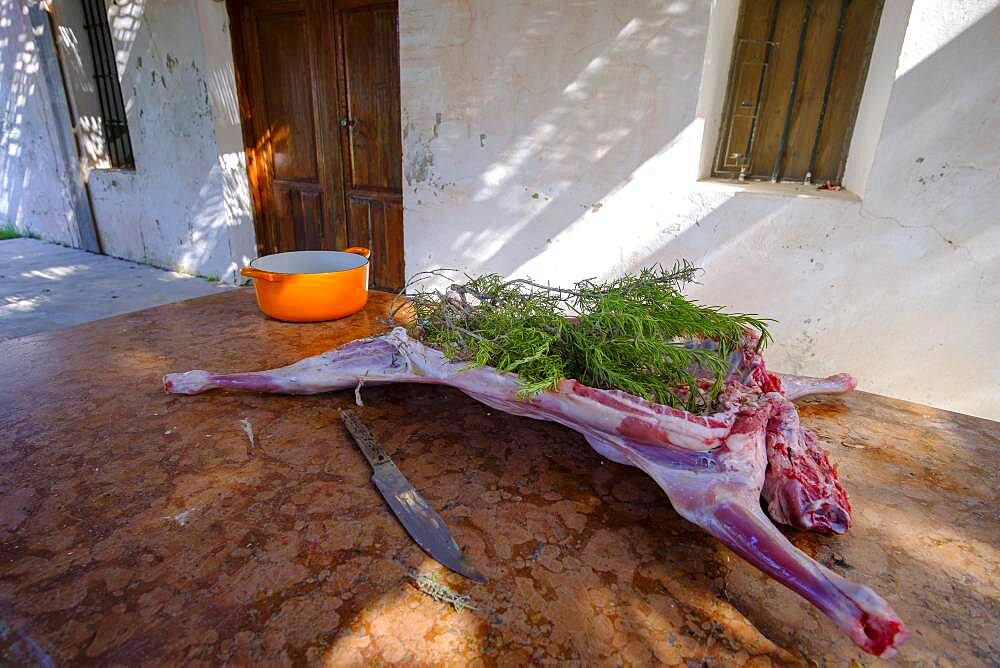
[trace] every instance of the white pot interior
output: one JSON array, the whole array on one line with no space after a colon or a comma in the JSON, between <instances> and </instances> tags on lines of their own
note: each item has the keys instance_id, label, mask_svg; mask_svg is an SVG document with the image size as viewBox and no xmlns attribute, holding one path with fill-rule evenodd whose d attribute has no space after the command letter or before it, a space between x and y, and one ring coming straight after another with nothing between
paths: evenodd
<instances>
[{"instance_id":1,"label":"white pot interior","mask_svg":"<svg viewBox=\"0 0 1000 668\"><path fill-rule=\"evenodd\" d=\"M326 273L349 270L362 266L369 261L363 256L353 253L337 251L298 251L279 253L261 257L250 263L252 267L268 272L290 274L311 274Z\"/></svg>"}]
</instances>

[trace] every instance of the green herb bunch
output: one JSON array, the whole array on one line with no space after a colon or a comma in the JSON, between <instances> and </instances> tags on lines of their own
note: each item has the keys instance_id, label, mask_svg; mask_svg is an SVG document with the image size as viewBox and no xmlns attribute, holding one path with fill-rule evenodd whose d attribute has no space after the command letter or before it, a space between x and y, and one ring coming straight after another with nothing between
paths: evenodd
<instances>
[{"instance_id":1,"label":"green herb bunch","mask_svg":"<svg viewBox=\"0 0 1000 668\"><path fill-rule=\"evenodd\" d=\"M561 379L574 378L591 387L620 390L660 403L699 412L712 411L730 366L729 356L737 350L747 330L757 330L760 348L770 340L766 320L749 314L724 313L719 307L702 306L684 297L680 288L694 279L698 268L683 260L669 270L657 265L610 281L584 280L567 289L540 284L524 279L506 281L496 273L469 278L463 283L455 282L445 291L413 291L393 305L393 315L406 306L412 315L411 333L444 353L450 359L519 374L522 398L555 387ZM410 287L431 276L451 276L438 270L414 277Z\"/></svg>"}]
</instances>

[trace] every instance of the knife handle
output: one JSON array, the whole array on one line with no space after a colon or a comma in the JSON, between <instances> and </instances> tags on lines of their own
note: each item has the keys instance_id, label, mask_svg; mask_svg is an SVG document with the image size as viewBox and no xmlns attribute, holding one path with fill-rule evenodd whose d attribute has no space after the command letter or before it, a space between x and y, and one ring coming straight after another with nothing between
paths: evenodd
<instances>
[{"instance_id":1,"label":"knife handle","mask_svg":"<svg viewBox=\"0 0 1000 668\"><path fill-rule=\"evenodd\" d=\"M386 454L370 431L358 415L353 410L345 409L339 413L346 428L351 434L364 455L372 467L390 461L390 457Z\"/></svg>"}]
</instances>

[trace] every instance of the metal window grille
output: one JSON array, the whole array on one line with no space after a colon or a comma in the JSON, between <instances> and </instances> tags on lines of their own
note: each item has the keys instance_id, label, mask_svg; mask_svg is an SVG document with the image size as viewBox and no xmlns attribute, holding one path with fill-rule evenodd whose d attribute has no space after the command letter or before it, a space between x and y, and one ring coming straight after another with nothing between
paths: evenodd
<instances>
[{"instance_id":1,"label":"metal window grille","mask_svg":"<svg viewBox=\"0 0 1000 668\"><path fill-rule=\"evenodd\" d=\"M93 69L102 117L102 126L106 149L113 168L134 169L134 158L116 64L115 52L113 44L104 0L81 0L85 19L84 27L87 34L93 62Z\"/></svg>"}]
</instances>

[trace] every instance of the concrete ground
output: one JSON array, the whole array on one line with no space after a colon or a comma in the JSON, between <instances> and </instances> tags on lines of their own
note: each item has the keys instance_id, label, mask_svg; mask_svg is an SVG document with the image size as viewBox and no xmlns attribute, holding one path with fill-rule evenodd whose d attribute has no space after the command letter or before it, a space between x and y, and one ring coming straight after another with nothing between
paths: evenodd
<instances>
[{"instance_id":1,"label":"concrete ground","mask_svg":"<svg viewBox=\"0 0 1000 668\"><path fill-rule=\"evenodd\" d=\"M0 241L0 341L73 325L159 305L215 293L232 287L203 279L33 239L22 238Z\"/></svg>"}]
</instances>

